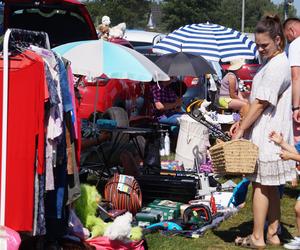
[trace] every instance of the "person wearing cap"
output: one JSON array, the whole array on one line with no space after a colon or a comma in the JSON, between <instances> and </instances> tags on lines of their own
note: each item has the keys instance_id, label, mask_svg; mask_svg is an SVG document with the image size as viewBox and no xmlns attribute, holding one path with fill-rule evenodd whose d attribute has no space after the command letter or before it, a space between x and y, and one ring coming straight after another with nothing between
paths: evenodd
<instances>
[{"instance_id":1,"label":"person wearing cap","mask_svg":"<svg viewBox=\"0 0 300 250\"><path fill-rule=\"evenodd\" d=\"M238 93L238 80L236 74L234 73L242 67L244 62L243 60L234 60L230 62L230 65L228 69L228 73L225 75L221 81L221 85L219 90L219 94L218 103L221 108L226 109L240 110L241 109L248 104L247 100L242 98Z\"/></svg>"}]
</instances>

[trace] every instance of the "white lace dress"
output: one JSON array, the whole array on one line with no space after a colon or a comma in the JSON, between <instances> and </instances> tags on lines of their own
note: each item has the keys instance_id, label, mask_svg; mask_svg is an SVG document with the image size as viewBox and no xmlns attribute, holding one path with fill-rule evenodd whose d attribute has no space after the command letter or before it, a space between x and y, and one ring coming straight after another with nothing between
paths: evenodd
<instances>
[{"instance_id":1,"label":"white lace dress","mask_svg":"<svg viewBox=\"0 0 300 250\"><path fill-rule=\"evenodd\" d=\"M252 90L250 98L250 102L252 102L256 99L268 101L270 105L266 108L262 114L255 122L249 130L248 138L259 147L259 151L258 170L256 174L248 176L250 180L266 185L279 185L284 184L296 177L295 172L295 161L283 161L279 156L281 148L273 142L269 140L268 136L273 130L283 134L284 139L290 144L293 144L292 116L291 105L291 79L289 63L285 53L280 53L263 66L256 75L253 80Z\"/></svg>"}]
</instances>

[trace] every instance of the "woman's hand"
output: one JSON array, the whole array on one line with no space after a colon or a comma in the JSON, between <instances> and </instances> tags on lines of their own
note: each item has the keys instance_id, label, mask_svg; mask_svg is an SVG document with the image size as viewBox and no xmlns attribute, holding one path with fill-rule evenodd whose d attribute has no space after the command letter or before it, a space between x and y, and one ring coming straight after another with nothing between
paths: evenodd
<instances>
[{"instance_id":1,"label":"woman's hand","mask_svg":"<svg viewBox=\"0 0 300 250\"><path fill-rule=\"evenodd\" d=\"M293 118L296 123L300 123L300 114L299 110L294 110L293 113Z\"/></svg>"},{"instance_id":2,"label":"woman's hand","mask_svg":"<svg viewBox=\"0 0 300 250\"><path fill-rule=\"evenodd\" d=\"M229 131L229 135L232 137L236 132L239 128L240 124L240 122L235 122L237 123L234 123L231 127Z\"/></svg>"},{"instance_id":3,"label":"woman's hand","mask_svg":"<svg viewBox=\"0 0 300 250\"><path fill-rule=\"evenodd\" d=\"M232 136L232 140L237 139L238 139L242 138L244 134L244 130L239 127L236 131Z\"/></svg>"},{"instance_id":4,"label":"woman's hand","mask_svg":"<svg viewBox=\"0 0 300 250\"><path fill-rule=\"evenodd\" d=\"M240 128L240 122L237 122L233 124L230 129L229 133L232 139L238 139L242 138L244 134L244 130Z\"/></svg>"},{"instance_id":5,"label":"woman's hand","mask_svg":"<svg viewBox=\"0 0 300 250\"><path fill-rule=\"evenodd\" d=\"M269 139L273 141L277 144L280 145L283 141L283 137L281 132L280 134L274 131L272 131L269 135Z\"/></svg>"},{"instance_id":6,"label":"woman's hand","mask_svg":"<svg viewBox=\"0 0 300 250\"><path fill-rule=\"evenodd\" d=\"M291 153L285 150L282 150L280 154L278 155L280 156L282 160L291 160Z\"/></svg>"}]
</instances>

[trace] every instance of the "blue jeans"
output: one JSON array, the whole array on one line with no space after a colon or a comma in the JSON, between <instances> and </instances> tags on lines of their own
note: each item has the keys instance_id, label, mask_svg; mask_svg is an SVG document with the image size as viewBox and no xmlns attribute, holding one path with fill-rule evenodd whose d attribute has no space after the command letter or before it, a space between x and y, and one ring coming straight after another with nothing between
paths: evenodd
<instances>
[{"instance_id":1,"label":"blue jeans","mask_svg":"<svg viewBox=\"0 0 300 250\"><path fill-rule=\"evenodd\" d=\"M178 117L179 118L180 118L182 114L183 113L176 113L178 114L174 114L168 117L169 116L164 115L159 117L158 119L159 123L162 123L170 125L179 125Z\"/></svg>"}]
</instances>

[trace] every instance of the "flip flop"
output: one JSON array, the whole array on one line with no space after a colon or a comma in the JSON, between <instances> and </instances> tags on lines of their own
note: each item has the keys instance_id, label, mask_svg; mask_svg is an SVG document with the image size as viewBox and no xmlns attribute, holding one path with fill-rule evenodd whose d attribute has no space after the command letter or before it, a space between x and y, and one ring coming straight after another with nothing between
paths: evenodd
<instances>
[{"instance_id":1,"label":"flip flop","mask_svg":"<svg viewBox=\"0 0 300 250\"><path fill-rule=\"evenodd\" d=\"M275 246L279 246L282 244L280 243L275 243L271 241L268 239L266 239L266 244L268 245Z\"/></svg>"},{"instance_id":2,"label":"flip flop","mask_svg":"<svg viewBox=\"0 0 300 250\"><path fill-rule=\"evenodd\" d=\"M279 243L275 243L270 240L273 236L277 235L277 233L274 234L270 236L271 235L267 235L266 238L266 243L267 245L276 246L280 246L281 245L280 241Z\"/></svg>"},{"instance_id":3,"label":"flip flop","mask_svg":"<svg viewBox=\"0 0 300 250\"><path fill-rule=\"evenodd\" d=\"M259 246L255 245L252 239L251 235L249 235L245 237L237 237L235 241L235 245L243 248L258 249L265 249L266 246L265 245L263 246Z\"/></svg>"}]
</instances>

